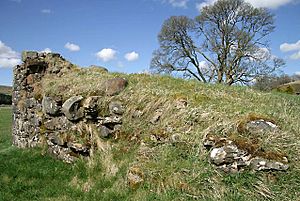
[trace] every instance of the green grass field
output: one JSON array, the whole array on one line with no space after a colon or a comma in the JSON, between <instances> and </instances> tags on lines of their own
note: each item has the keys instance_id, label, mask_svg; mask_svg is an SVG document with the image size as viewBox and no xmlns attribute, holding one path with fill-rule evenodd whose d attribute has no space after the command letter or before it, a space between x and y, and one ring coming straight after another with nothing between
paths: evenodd
<instances>
[{"instance_id":1,"label":"green grass field","mask_svg":"<svg viewBox=\"0 0 300 201\"><path fill-rule=\"evenodd\" d=\"M11 143L11 126L12 118L11 109L8 107L2 107L0 110L0 162L0 200L10 201L13 200L55 200L55 197L62 201L64 196L71 197L69 196L77 192L70 188L68 183L72 176L74 167L65 164L59 161L56 161L46 156L42 156L40 150L33 149L27 150L22 150L12 146Z\"/></svg>"},{"instance_id":2,"label":"green grass field","mask_svg":"<svg viewBox=\"0 0 300 201\"><path fill-rule=\"evenodd\" d=\"M0 107L0 201L30 201L35 200L50 201L84 200L88 201L95 200L128 200L129 190L121 192L114 191L113 186L114 181L107 180L101 173L101 167L97 166L90 170L84 161L79 161L73 166L51 158L42 150L38 148L32 149L19 149L11 145L11 135L12 115L10 107ZM98 181L93 183L93 189L90 188L90 177L96 178Z\"/></svg>"},{"instance_id":3,"label":"green grass field","mask_svg":"<svg viewBox=\"0 0 300 201\"><path fill-rule=\"evenodd\" d=\"M258 92L246 87L228 87L221 85L208 85L193 81L188 81L166 77L143 75L113 75L79 70L61 78L51 77L43 81L43 93L50 95L61 95L66 99L77 91L86 96L96 94L94 90L100 88L101 80L107 77L118 76L126 77L129 81L129 85L122 94L116 97L127 106L124 118L122 131L118 139L108 139L111 146L108 152L96 152L90 160L86 161L81 160L71 165L55 160L48 156L42 148L22 150L11 146L11 108L0 108L0 200L142 200L194 200L215 201L219 200L238 201L266 200L285 201L299 200L300 194L300 123L300 97L287 94ZM274 119L280 130L270 135L250 136L246 133L239 133L245 138L258 138L262 149L273 151L282 151L288 155L290 168L285 172L252 172L247 170L236 174L225 174L216 170L207 159L208 153L203 147L202 141L205 134L211 132L221 136L226 136L234 133L238 122L250 114L262 115ZM142 172L144 181L137 189L130 189L126 183L127 170L131 167ZM149 123L158 108L163 109L163 114L157 124ZM180 136L180 143L170 143L166 141L173 133ZM188 107L181 109L176 108L177 101L183 99L188 102ZM139 118L133 118L132 114L137 110L143 111L143 115ZM153 136L163 140L153 141ZM146 145L141 147L141 141ZM81 80L85 80L84 86Z\"/></svg>"},{"instance_id":4,"label":"green grass field","mask_svg":"<svg viewBox=\"0 0 300 201\"><path fill-rule=\"evenodd\" d=\"M87 178L87 172L84 165L80 162L73 166L53 159L46 155L42 155L42 150L38 149L30 149L24 150L11 146L11 109L8 107L2 107L0 110L0 186L0 201L17 201L48 200L109 200L113 198L113 196L106 197L101 193L96 192L87 194L80 190L77 186L76 180L84 179ZM99 195L97 199L95 197L95 195Z\"/></svg>"}]
</instances>

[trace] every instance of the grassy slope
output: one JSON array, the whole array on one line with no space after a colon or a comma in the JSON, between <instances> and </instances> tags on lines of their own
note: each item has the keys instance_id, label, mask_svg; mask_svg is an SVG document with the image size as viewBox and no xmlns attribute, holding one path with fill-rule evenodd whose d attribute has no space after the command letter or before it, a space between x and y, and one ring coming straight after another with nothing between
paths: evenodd
<instances>
[{"instance_id":1,"label":"grassy slope","mask_svg":"<svg viewBox=\"0 0 300 201\"><path fill-rule=\"evenodd\" d=\"M279 90L283 91L287 91L291 90L292 92L290 93L300 93L300 81L294 81L296 82L292 82L290 83L284 84L278 87ZM291 89L287 88L290 87L291 87Z\"/></svg>"},{"instance_id":2,"label":"grassy slope","mask_svg":"<svg viewBox=\"0 0 300 201\"><path fill-rule=\"evenodd\" d=\"M12 94L12 87L8 86L6 86L0 85L0 93L10 95Z\"/></svg>"},{"instance_id":3,"label":"grassy slope","mask_svg":"<svg viewBox=\"0 0 300 201\"><path fill-rule=\"evenodd\" d=\"M115 99L123 101L126 106L126 114L124 118L122 131L103 145L109 147L102 151L96 151L92 159L85 165L81 162L69 166L39 154L41 150L30 150L22 151L9 147L9 121L3 123L5 116L0 118L1 127L1 134L5 139L1 144L0 160L5 162L0 165L1 179L7 182L0 182L1 188L0 192L8 201L14 193L19 193L24 200L33 195L38 199L50 199L70 200L74 199L87 200L244 200L297 200L300 196L300 166L299 162L300 148L300 126L299 122L300 114L300 97L276 93L263 93L242 87L233 87L229 88L221 85L206 85L193 81L187 81L166 77L142 75L103 74L99 72L86 70L77 70L72 73L61 78L51 77L43 81L44 93L51 95L61 95L66 99L74 94L91 95L101 94L103 90L102 79L118 76L125 77L130 81L128 87L119 95L113 98L105 97L103 102ZM263 150L278 151L288 153L291 168L286 172L251 172L247 171L237 174L227 175L216 171L209 163L207 159L208 152L202 147L203 136L208 133L223 136L236 135L238 122L250 114L262 115L275 120L281 131L267 135L251 136L245 133L237 133L245 138L258 138ZM130 167L134 167L135 171L140 172L145 181L138 189L130 190L126 185L126 174ZM149 123L157 110L162 111L162 116L156 124ZM187 101L189 107L183 108L177 107L181 100ZM138 118L132 117L136 110L142 111L142 115ZM180 139L173 143L169 140L175 133ZM2 131L2 124L6 125L6 130Z\"/></svg>"}]
</instances>

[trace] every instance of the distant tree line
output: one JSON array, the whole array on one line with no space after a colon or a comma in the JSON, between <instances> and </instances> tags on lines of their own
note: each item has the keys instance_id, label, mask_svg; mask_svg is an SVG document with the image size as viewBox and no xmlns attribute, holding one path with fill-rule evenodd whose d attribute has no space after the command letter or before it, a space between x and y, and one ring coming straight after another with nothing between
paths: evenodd
<instances>
[{"instance_id":1,"label":"distant tree line","mask_svg":"<svg viewBox=\"0 0 300 201\"><path fill-rule=\"evenodd\" d=\"M10 95L5 94L1 93L0 94L0 105L11 105L12 103L12 96Z\"/></svg>"},{"instance_id":2,"label":"distant tree line","mask_svg":"<svg viewBox=\"0 0 300 201\"><path fill-rule=\"evenodd\" d=\"M300 81L300 75L296 74L289 76L291 75L284 74L276 75L272 74L274 75L267 75L257 78L253 86L256 89L263 91L270 91L276 89L281 85L296 81Z\"/></svg>"}]
</instances>

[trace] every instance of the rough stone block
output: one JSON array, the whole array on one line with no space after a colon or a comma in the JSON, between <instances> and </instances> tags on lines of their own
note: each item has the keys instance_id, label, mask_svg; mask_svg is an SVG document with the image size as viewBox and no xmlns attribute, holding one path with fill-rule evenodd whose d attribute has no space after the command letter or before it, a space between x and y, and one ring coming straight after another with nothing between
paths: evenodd
<instances>
[{"instance_id":1,"label":"rough stone block","mask_svg":"<svg viewBox=\"0 0 300 201\"><path fill-rule=\"evenodd\" d=\"M83 99L83 97L81 96L74 96L65 101L64 104L62 106L62 110L66 117L71 121L75 121L81 119L84 115L83 109L84 108L80 107L80 103Z\"/></svg>"},{"instance_id":2,"label":"rough stone block","mask_svg":"<svg viewBox=\"0 0 300 201\"><path fill-rule=\"evenodd\" d=\"M108 80L107 80L105 84L105 91L108 96L113 96L118 94L123 91L126 87L128 83L128 81L126 79L122 78L113 78Z\"/></svg>"},{"instance_id":3,"label":"rough stone block","mask_svg":"<svg viewBox=\"0 0 300 201\"><path fill-rule=\"evenodd\" d=\"M43 97L42 104L42 109L45 114L53 115L57 115L59 113L60 109L60 108L57 103L53 98L49 97L45 97L47 96Z\"/></svg>"}]
</instances>

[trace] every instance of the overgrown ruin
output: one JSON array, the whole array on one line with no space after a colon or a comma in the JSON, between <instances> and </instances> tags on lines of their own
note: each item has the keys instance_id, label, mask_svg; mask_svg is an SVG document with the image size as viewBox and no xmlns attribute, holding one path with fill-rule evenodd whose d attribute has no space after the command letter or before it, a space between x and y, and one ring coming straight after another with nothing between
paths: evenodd
<instances>
[{"instance_id":1,"label":"overgrown ruin","mask_svg":"<svg viewBox=\"0 0 300 201\"><path fill-rule=\"evenodd\" d=\"M184 133L190 132L202 116L208 120L209 113L193 113L197 109L188 107L187 99L179 98L174 101L170 101L167 109L182 119L171 119L163 125L157 123L169 113L164 111L167 108L159 107L165 103L153 100L153 106L146 108L140 106L132 107L136 109L127 110L123 102L109 97L113 97L125 91L128 81L121 77L116 77L102 80L98 88L87 95L81 91L73 92L64 86L58 86L70 94L66 97L55 93L51 95L43 92L41 81L48 76L59 78L71 72L81 72L79 68L62 58L59 54L31 52L23 52L22 58L23 64L14 67L13 106L13 144L21 148L40 146L45 146L49 153L60 159L70 163L80 157L89 157L94 147L101 149L105 146L102 142L117 134L122 128L124 115L137 125L142 123L138 120L143 116L146 125L145 130L150 128L148 136L144 137L134 135L129 138L139 146L138 154L148 149L153 141L176 146L178 140L185 146L195 146L200 142L202 147L212 148L208 153L209 161L225 172L236 172L248 167L254 170L286 170L288 161L285 155L277 154L274 158L260 150L260 146L254 147L252 142L231 139L212 136L206 133L205 138L196 143L180 141L180 135L172 133L185 129ZM257 118L248 120L236 128L238 132L245 132L246 126L250 134L252 130L265 133L270 131L277 132L277 126L267 119ZM128 168L128 177L133 179L128 183L134 186L143 180L140 168ZM135 105L139 100L135 100L130 105ZM98 68L105 73L106 69ZM136 130L132 133L144 132ZM150 116L144 116L147 111ZM149 146L146 140L150 141Z\"/></svg>"}]
</instances>

